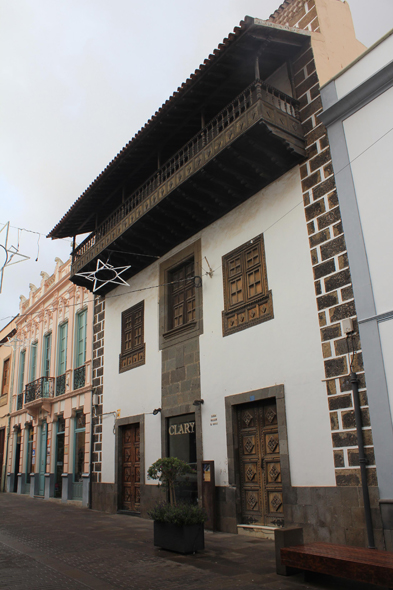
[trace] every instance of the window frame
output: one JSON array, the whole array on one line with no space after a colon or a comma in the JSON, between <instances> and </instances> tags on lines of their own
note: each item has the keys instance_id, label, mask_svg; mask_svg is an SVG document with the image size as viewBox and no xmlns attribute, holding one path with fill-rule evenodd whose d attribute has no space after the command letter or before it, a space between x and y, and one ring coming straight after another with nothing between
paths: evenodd
<instances>
[{"instance_id":1,"label":"window frame","mask_svg":"<svg viewBox=\"0 0 393 590\"><path fill-rule=\"evenodd\" d=\"M76 314L75 323L75 355L74 361L75 365L75 369L81 367L85 364L86 360L87 336L87 308L79 310ZM82 329L84 332L83 336L84 337L80 338L80 332ZM83 351L80 350L80 345L83 341ZM82 318L84 318L84 324L81 325ZM84 359L82 363L79 362L80 358Z\"/></svg>"},{"instance_id":2,"label":"window frame","mask_svg":"<svg viewBox=\"0 0 393 590\"><path fill-rule=\"evenodd\" d=\"M3 360L3 368L1 382L1 391L0 395L1 397L6 396L8 396L9 392L10 384L10 378L11 360L11 356L9 356L9 357Z\"/></svg>"},{"instance_id":3,"label":"window frame","mask_svg":"<svg viewBox=\"0 0 393 590\"><path fill-rule=\"evenodd\" d=\"M37 379L37 359L38 345L38 341L36 340L31 344L30 349L30 353L29 374L29 384Z\"/></svg>"},{"instance_id":4,"label":"window frame","mask_svg":"<svg viewBox=\"0 0 393 590\"><path fill-rule=\"evenodd\" d=\"M267 272L263 234L260 234L222 257L224 302L224 308L222 315L223 337L269 320L274 318L272 299L272 293L268 288ZM256 293L250 293L251 286ZM235 283L235 289L231 288ZM254 280L250 279L253 274ZM239 298L241 293L241 301Z\"/></svg>"},{"instance_id":5,"label":"window frame","mask_svg":"<svg viewBox=\"0 0 393 590\"><path fill-rule=\"evenodd\" d=\"M122 312L121 319L121 351L119 357L119 374L145 364L146 360L146 354L144 338L144 299L142 301ZM131 318L131 328L127 331L127 323ZM131 334L131 346L128 345L130 341L127 337L127 334ZM135 342L136 337L141 341ZM140 313L140 320L137 318ZM138 329L141 332L137 333Z\"/></svg>"},{"instance_id":6,"label":"window frame","mask_svg":"<svg viewBox=\"0 0 393 590\"><path fill-rule=\"evenodd\" d=\"M50 377L51 366L52 346L52 332L50 331L45 334L43 338L42 361L42 376L47 378Z\"/></svg>"},{"instance_id":7,"label":"window frame","mask_svg":"<svg viewBox=\"0 0 393 590\"><path fill-rule=\"evenodd\" d=\"M68 320L58 325L58 334L57 367L57 378L65 374L67 370L67 360L68 338ZM64 349L60 347L63 339L65 343ZM64 362L61 358L63 350L64 352ZM65 370L61 371L61 366L62 368L64 364L64 369ZM62 334L65 330L64 339Z\"/></svg>"},{"instance_id":8,"label":"window frame","mask_svg":"<svg viewBox=\"0 0 393 590\"><path fill-rule=\"evenodd\" d=\"M169 347L186 341L203 333L203 292L201 276L202 261L201 258L201 240L199 239L161 263L160 268L159 309L159 348L162 350ZM172 326L171 312L170 308L171 304L171 280L174 272L175 272L190 259L194 259L195 295L195 316L194 320L184 323L176 327Z\"/></svg>"}]
</instances>

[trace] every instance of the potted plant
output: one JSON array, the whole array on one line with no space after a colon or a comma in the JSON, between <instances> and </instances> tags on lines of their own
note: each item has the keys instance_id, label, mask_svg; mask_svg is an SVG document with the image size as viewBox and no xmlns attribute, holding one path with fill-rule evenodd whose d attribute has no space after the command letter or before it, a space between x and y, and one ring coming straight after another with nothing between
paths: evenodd
<instances>
[{"instance_id":1,"label":"potted plant","mask_svg":"<svg viewBox=\"0 0 393 590\"><path fill-rule=\"evenodd\" d=\"M181 503L176 503L176 487L183 484L186 476L195 472L187 463L175 457L168 457L159 459L148 468L148 478L156 480L169 491L169 501L158 504L149 512L149 516L154 520L154 545L166 549L184 554L195 552L204 548L204 523L207 519L207 515L203 509L196 505Z\"/></svg>"}]
</instances>

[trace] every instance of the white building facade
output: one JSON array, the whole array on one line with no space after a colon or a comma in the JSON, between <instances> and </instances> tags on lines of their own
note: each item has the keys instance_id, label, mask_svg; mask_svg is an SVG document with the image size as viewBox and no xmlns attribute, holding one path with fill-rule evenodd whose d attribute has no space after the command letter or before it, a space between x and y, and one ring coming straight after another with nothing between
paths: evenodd
<instances>
[{"instance_id":1,"label":"white building facade","mask_svg":"<svg viewBox=\"0 0 393 590\"><path fill-rule=\"evenodd\" d=\"M358 314L359 330L362 343L375 451L375 461L377 466L381 511L385 525L386 544L392 551L393 509L393 371L392 367L393 349L393 274L392 270L393 242L391 223L393 216L393 207L391 181L391 164L393 149L393 115L391 106L393 99L393 30L340 74L323 87L321 94L324 108L321 118L327 126L352 275Z\"/></svg>"},{"instance_id":2,"label":"white building facade","mask_svg":"<svg viewBox=\"0 0 393 590\"><path fill-rule=\"evenodd\" d=\"M120 510L144 516L162 495L156 483L147 479L147 468L161 456L176 456L197 467L195 480L181 492L184 499L203 502L204 462L214 461L216 519L218 529L235 533L239 526L274 527L302 525L306 539L363 545L365 538L356 430L343 321L350 318L357 327L357 315L328 138L318 116L322 109L318 78L326 79L362 51L353 31L348 5L336 0L288 0L266 21L247 18L170 98L88 188L49 235L58 238L92 232L73 252L71 281L94 291L93 381L97 418L93 418L92 507L113 512ZM353 365L359 373L364 442L370 458L374 454L360 342L357 337ZM377 547L384 547L376 465L371 459L367 471ZM329 32L338 12L347 35L334 44Z\"/></svg>"}]
</instances>

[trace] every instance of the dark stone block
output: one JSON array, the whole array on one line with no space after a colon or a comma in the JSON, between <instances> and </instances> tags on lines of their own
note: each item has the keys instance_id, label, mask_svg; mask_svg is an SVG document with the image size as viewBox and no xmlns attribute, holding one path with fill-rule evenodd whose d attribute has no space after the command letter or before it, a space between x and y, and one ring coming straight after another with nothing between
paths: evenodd
<instances>
[{"instance_id":1,"label":"dark stone block","mask_svg":"<svg viewBox=\"0 0 393 590\"><path fill-rule=\"evenodd\" d=\"M348 269L338 272L334 276L328 277L325 281L325 291L328 292L341 287L347 285L351 283L351 277L349 269Z\"/></svg>"},{"instance_id":2,"label":"dark stone block","mask_svg":"<svg viewBox=\"0 0 393 590\"><path fill-rule=\"evenodd\" d=\"M326 260L346 250L346 246L344 236L342 235L321 246L321 252L322 260Z\"/></svg>"},{"instance_id":3,"label":"dark stone block","mask_svg":"<svg viewBox=\"0 0 393 590\"><path fill-rule=\"evenodd\" d=\"M331 210L323 215L320 216L317 221L318 225L318 229L321 230L326 227L333 224L341 219L340 215L340 211L339 207L336 208ZM330 179L328 179L328 180L324 182L330 182Z\"/></svg>"},{"instance_id":4,"label":"dark stone block","mask_svg":"<svg viewBox=\"0 0 393 590\"><path fill-rule=\"evenodd\" d=\"M305 67L309 62L313 62L313 53L310 47L305 53L300 56L299 57L293 64L294 72L296 72L301 69Z\"/></svg>"},{"instance_id":5,"label":"dark stone block","mask_svg":"<svg viewBox=\"0 0 393 590\"><path fill-rule=\"evenodd\" d=\"M320 97L317 97L316 99L312 101L309 105L299 111L299 114L302 121L305 121L314 114L322 110L322 102ZM308 80L306 80L304 84L306 84Z\"/></svg>"},{"instance_id":6,"label":"dark stone block","mask_svg":"<svg viewBox=\"0 0 393 590\"><path fill-rule=\"evenodd\" d=\"M327 179L319 184L317 187L313 188L313 197L314 201L318 200L319 199L332 191L336 189L334 178L333 176Z\"/></svg>"},{"instance_id":7,"label":"dark stone block","mask_svg":"<svg viewBox=\"0 0 393 590\"><path fill-rule=\"evenodd\" d=\"M356 311L354 302L352 301L340 305L330 310L329 309L330 319L333 322L338 321L356 315Z\"/></svg>"},{"instance_id":8,"label":"dark stone block","mask_svg":"<svg viewBox=\"0 0 393 590\"><path fill-rule=\"evenodd\" d=\"M347 408L351 408L352 406L352 397L349 393L345 395L341 395L333 396L329 397L329 409L332 410Z\"/></svg>"},{"instance_id":9,"label":"dark stone block","mask_svg":"<svg viewBox=\"0 0 393 590\"><path fill-rule=\"evenodd\" d=\"M322 231L315 234L309 238L310 247L315 247L320 244L330 239L330 232L329 228L327 228Z\"/></svg>"},{"instance_id":10,"label":"dark stone block","mask_svg":"<svg viewBox=\"0 0 393 590\"><path fill-rule=\"evenodd\" d=\"M314 275L314 279L318 279L335 272L336 268L334 259L331 259L313 268Z\"/></svg>"},{"instance_id":11,"label":"dark stone block","mask_svg":"<svg viewBox=\"0 0 393 590\"><path fill-rule=\"evenodd\" d=\"M360 348L360 339L358 334L355 334L353 338L353 345L352 343L352 339L349 340L347 348L347 339L345 338L338 340L336 340L334 344L335 346L335 351L337 356L343 355L348 353L348 348L352 353L352 345L354 346L355 350L359 350Z\"/></svg>"},{"instance_id":12,"label":"dark stone block","mask_svg":"<svg viewBox=\"0 0 393 590\"><path fill-rule=\"evenodd\" d=\"M329 209L333 209L335 207L339 204L337 193L336 191L335 191L328 196ZM325 175L328 176L328 175L333 174L333 169L331 164L328 164L324 169Z\"/></svg>"},{"instance_id":13,"label":"dark stone block","mask_svg":"<svg viewBox=\"0 0 393 590\"><path fill-rule=\"evenodd\" d=\"M337 304L338 303L338 299L337 292L335 292L330 294L321 296L317 298L317 303L318 309L319 311L326 308L332 307L332 306Z\"/></svg>"},{"instance_id":14,"label":"dark stone block","mask_svg":"<svg viewBox=\"0 0 393 590\"><path fill-rule=\"evenodd\" d=\"M324 136L326 136L326 128L322 125L320 125L315 128L307 135L306 140L306 145L310 145L319 139Z\"/></svg>"},{"instance_id":15,"label":"dark stone block","mask_svg":"<svg viewBox=\"0 0 393 590\"><path fill-rule=\"evenodd\" d=\"M300 527L289 527L274 530L275 540L276 574L286 576L298 572L295 569L284 566L281 562L281 549L285 547L290 547L303 544L303 529Z\"/></svg>"},{"instance_id":16,"label":"dark stone block","mask_svg":"<svg viewBox=\"0 0 393 590\"><path fill-rule=\"evenodd\" d=\"M359 453L358 451L353 449L349 449L348 452L348 463L350 467L357 467L360 465L359 460ZM374 451L375 450L366 448L365 451L365 455L367 460L367 464L370 465L375 465L375 456Z\"/></svg>"},{"instance_id":17,"label":"dark stone block","mask_svg":"<svg viewBox=\"0 0 393 590\"><path fill-rule=\"evenodd\" d=\"M335 450L334 453L334 463L336 468L340 468L345 466L343 452L342 450Z\"/></svg>"},{"instance_id":18,"label":"dark stone block","mask_svg":"<svg viewBox=\"0 0 393 590\"><path fill-rule=\"evenodd\" d=\"M323 165L328 163L331 159L330 149L326 149L320 153L310 161L310 167L312 172L323 166Z\"/></svg>"},{"instance_id":19,"label":"dark stone block","mask_svg":"<svg viewBox=\"0 0 393 590\"><path fill-rule=\"evenodd\" d=\"M351 286L350 286L343 288L341 291L342 300L345 301L350 300L354 298L353 290Z\"/></svg>"},{"instance_id":20,"label":"dark stone block","mask_svg":"<svg viewBox=\"0 0 393 590\"><path fill-rule=\"evenodd\" d=\"M315 229L314 222L312 221L307 224L307 226L308 234L310 235L314 233L315 231Z\"/></svg>"},{"instance_id":21,"label":"dark stone block","mask_svg":"<svg viewBox=\"0 0 393 590\"><path fill-rule=\"evenodd\" d=\"M346 432L334 433L332 434L333 446L337 448L345 447L349 447L357 446L357 436L355 430L350 432Z\"/></svg>"},{"instance_id":22,"label":"dark stone block","mask_svg":"<svg viewBox=\"0 0 393 590\"><path fill-rule=\"evenodd\" d=\"M321 176L319 171L318 171L305 178L302 182L302 190L303 192L308 190L317 184L321 181ZM307 209L306 211L306 217L308 220L312 218L310 217L315 217L315 215L309 216L307 216ZM324 207L321 212L325 211Z\"/></svg>"},{"instance_id":23,"label":"dark stone block","mask_svg":"<svg viewBox=\"0 0 393 590\"><path fill-rule=\"evenodd\" d=\"M341 325L339 324L335 324L324 328L321 328L321 333L322 341L325 341L333 339L338 337L341 336Z\"/></svg>"},{"instance_id":24,"label":"dark stone block","mask_svg":"<svg viewBox=\"0 0 393 590\"><path fill-rule=\"evenodd\" d=\"M325 369L325 374L327 378L341 375L347 372L348 368L347 367L347 363L346 358L347 357L343 356L338 358L324 361Z\"/></svg>"},{"instance_id":25,"label":"dark stone block","mask_svg":"<svg viewBox=\"0 0 393 590\"><path fill-rule=\"evenodd\" d=\"M315 72L310 75L303 81L299 83L299 84L296 88L296 93L299 98L303 95L311 88L318 84L318 77L316 72Z\"/></svg>"}]
</instances>

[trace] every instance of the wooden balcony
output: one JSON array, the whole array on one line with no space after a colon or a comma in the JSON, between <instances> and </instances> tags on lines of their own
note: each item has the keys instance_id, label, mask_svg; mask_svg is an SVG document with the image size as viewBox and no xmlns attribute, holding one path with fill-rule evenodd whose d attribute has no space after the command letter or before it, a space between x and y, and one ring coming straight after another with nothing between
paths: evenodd
<instances>
[{"instance_id":1,"label":"wooden balcony","mask_svg":"<svg viewBox=\"0 0 393 590\"><path fill-rule=\"evenodd\" d=\"M302 161L305 156L305 142L299 118L297 101L272 87L258 80L251 85L238 96L151 177L125 200L91 235L74 250L71 277L74 282L91 289L93 284L84 277L76 276L78 272L94 271L97 258L108 259L113 266L131 265L126 278L134 275L160 256L224 215ZM99 292L108 292L114 285L108 285Z\"/></svg>"}]
</instances>

